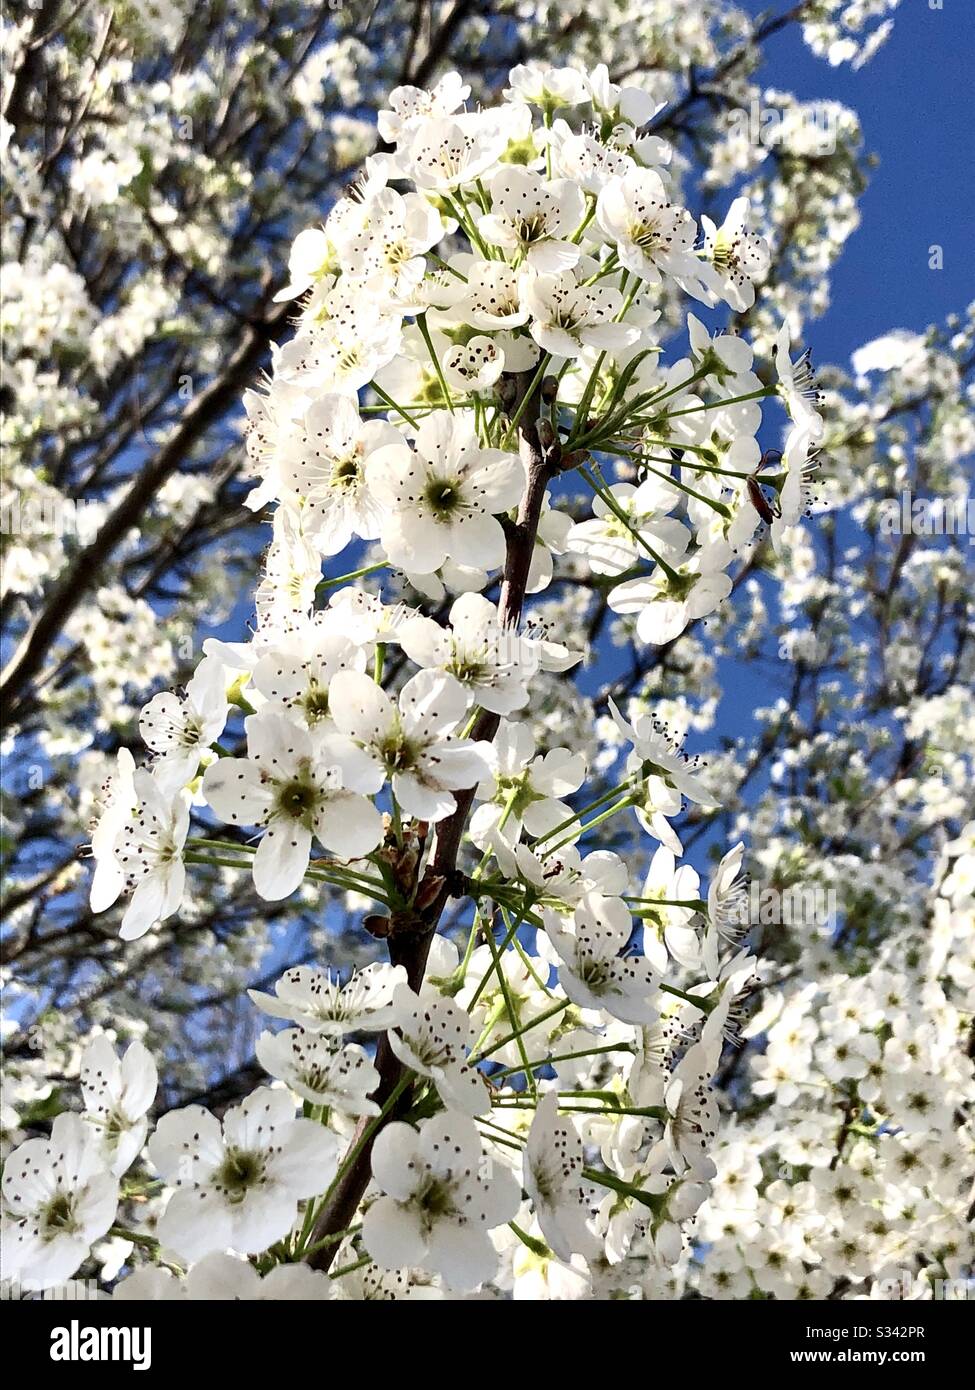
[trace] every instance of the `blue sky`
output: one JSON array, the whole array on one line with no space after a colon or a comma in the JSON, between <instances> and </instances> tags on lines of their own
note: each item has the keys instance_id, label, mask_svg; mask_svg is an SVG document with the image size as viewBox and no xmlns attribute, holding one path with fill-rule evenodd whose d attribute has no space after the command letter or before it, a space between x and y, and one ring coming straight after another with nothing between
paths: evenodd
<instances>
[{"instance_id":1,"label":"blue sky","mask_svg":"<svg viewBox=\"0 0 975 1390\"><path fill-rule=\"evenodd\" d=\"M851 353L865 342L897 327L920 332L954 312L963 313L975 290L972 236L975 226L975 166L971 139L975 126L975 0L944 0L944 10L929 9L927 0L902 0L889 40L863 69L834 68L810 52L794 25L766 43L767 60L758 77L765 86L792 91L803 100L838 100L858 113L864 136L864 150L878 157L860 204L861 225L847 241L833 272L831 306L823 318L806 324L803 340L818 367L829 363L848 368ZM790 672L785 661L778 671L723 659L718 673L724 692L709 741L756 732L753 709L774 702ZM743 9L757 16L785 8L758 0L738 0ZM929 246L943 247L943 270L928 269ZM763 588L774 612L775 585L763 579Z\"/></svg>"},{"instance_id":2,"label":"blue sky","mask_svg":"<svg viewBox=\"0 0 975 1390\"><path fill-rule=\"evenodd\" d=\"M767 61L759 77L767 85L794 91L802 99L835 99L857 111L863 127L865 148L880 159L861 203L861 226L848 241L833 276L832 307L824 318L807 330L815 361L846 365L854 348L895 326L919 331L964 307L975 293L972 235L975 230L975 162L971 148L975 126L975 0L943 0L943 9L929 9L928 0L902 0L888 41L865 67L853 73L848 66L833 68L810 52L794 25L766 43ZM756 16L784 8L782 1L738 0L742 8ZM928 247L942 245L944 269L928 270Z\"/></svg>"}]
</instances>

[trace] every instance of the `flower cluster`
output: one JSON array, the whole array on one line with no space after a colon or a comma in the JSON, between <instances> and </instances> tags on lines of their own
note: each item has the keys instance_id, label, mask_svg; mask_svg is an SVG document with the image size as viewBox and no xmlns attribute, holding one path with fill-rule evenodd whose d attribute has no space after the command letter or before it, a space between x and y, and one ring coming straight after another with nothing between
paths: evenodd
<instances>
[{"instance_id":1,"label":"flower cluster","mask_svg":"<svg viewBox=\"0 0 975 1390\"><path fill-rule=\"evenodd\" d=\"M761 973L742 914L744 844L717 853L706 892L684 854L679 817L717 807L716 779L683 752L687 721L609 697L600 759L540 726L536 694L585 657L583 637L546 627L543 597L563 572L594 584L638 650L668 647L724 607L740 557L768 533L775 549L795 547L825 426L809 363L780 328L767 363L745 339L697 317L721 306L744 315L771 267L770 247L736 198L720 225L685 208L666 144L645 129L657 105L643 89L613 84L607 69L515 67L500 106L468 110L469 88L453 73L428 92L394 90L378 126L387 146L323 220L296 238L281 302L294 302L294 335L274 352L271 377L245 397L252 511L269 513L271 535L248 642L210 640L185 690L156 693L138 721L146 758L120 753L91 836L94 912L126 897L121 935L137 941L183 910L194 867L241 875L265 904L340 895L362 908L359 950L386 942L390 958L340 975L303 963L250 996L260 1011L289 1025L256 1038L255 1059L270 1079L219 1117L196 1103L163 1113L148 1138L151 1063L135 1043L122 1061L97 1039L81 1068L86 1114L59 1114L49 1142L31 1139L11 1153L2 1187L18 1275L48 1287L71 1276L105 1234L132 1239L167 1267L129 1272L115 1297L452 1297L491 1287L518 1297L656 1297L663 1288L783 1296L808 1287L818 1297L894 1258L907 1213L893 1210L883 1172L915 1163L936 1258L961 1270L971 1250L956 1234L965 1148L951 1117L972 1099L972 1067L957 1050L962 1010L938 992L945 959L932 963L925 988L941 1026L926 1034L911 1016L909 962L774 995L743 1035L768 1044L748 1056L754 1092L786 1107L815 1086L817 1111L839 1113L835 1151L764 1122L729 1141L715 1088ZM664 319L688 299L680 357L664 359ZM780 406L783 449L762 451L763 401ZM952 896L939 937L944 957L965 932ZM118 1215L136 1190L151 1201L138 1229ZM634 854L600 838L621 825L640 840ZM122 1195L117 1182L138 1160L146 1174ZM782 1162L803 1168L796 1183L775 1175Z\"/></svg>"}]
</instances>

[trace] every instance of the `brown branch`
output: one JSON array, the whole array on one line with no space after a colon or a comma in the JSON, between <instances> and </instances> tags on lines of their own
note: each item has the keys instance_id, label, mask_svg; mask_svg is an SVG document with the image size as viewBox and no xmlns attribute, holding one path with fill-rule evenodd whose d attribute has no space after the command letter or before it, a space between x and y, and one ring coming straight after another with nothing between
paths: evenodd
<instances>
[{"instance_id":1,"label":"brown branch","mask_svg":"<svg viewBox=\"0 0 975 1390\"><path fill-rule=\"evenodd\" d=\"M202 435L235 402L242 389L249 384L274 333L285 325L292 306L283 304L245 332L238 347L219 376L187 407L175 431L136 478L89 546L83 549L54 584L45 602L0 677L0 695L6 702L7 719L16 715L19 698L43 666L46 655L69 618L95 583L115 548L138 523L142 513L163 483L175 472Z\"/></svg>"},{"instance_id":2,"label":"brown branch","mask_svg":"<svg viewBox=\"0 0 975 1390\"><path fill-rule=\"evenodd\" d=\"M547 485L557 468L544 457L536 428L541 395L530 371L507 378L515 391L509 408L513 413L525 402L519 426L519 449L526 471L526 485L515 523L507 527L507 543L499 609L501 625L516 627L521 617L537 530ZM420 911L408 911L392 918L387 943L390 963L404 966L411 989L418 990L423 978L430 946L455 883L458 856L475 791L474 786L456 794L456 810L438 825L434 853L420 886L432 890L431 902ZM313 1248L330 1236L349 1227L370 1179L372 1146L382 1126L375 1129L337 1185L317 1221L310 1243ZM373 1098L382 1107L393 1093L404 1071L383 1033L377 1048L376 1063L381 1080ZM485 711L480 714L473 731L474 738L491 741L500 724L499 716ZM336 1241L312 1253L308 1262L317 1269L327 1270L339 1249ZM409 1091L384 1122L396 1117L408 1103ZM360 1122L350 1148L355 1146L370 1121Z\"/></svg>"}]
</instances>

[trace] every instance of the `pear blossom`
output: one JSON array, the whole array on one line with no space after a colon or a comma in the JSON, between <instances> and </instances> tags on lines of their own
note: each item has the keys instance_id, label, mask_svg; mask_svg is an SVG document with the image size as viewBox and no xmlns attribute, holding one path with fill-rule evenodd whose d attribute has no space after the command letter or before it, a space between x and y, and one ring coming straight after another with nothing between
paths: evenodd
<instances>
[{"instance_id":1,"label":"pear blossom","mask_svg":"<svg viewBox=\"0 0 975 1390\"><path fill-rule=\"evenodd\" d=\"M508 130L504 124L483 113L461 113L447 116L433 115L419 121L400 134L397 156L403 172L415 182L417 188L437 192L444 192L473 181L485 173L495 162L508 143Z\"/></svg>"},{"instance_id":2,"label":"pear blossom","mask_svg":"<svg viewBox=\"0 0 975 1390\"><path fill-rule=\"evenodd\" d=\"M490 1106L489 1092L478 1072L466 1063L465 1058L474 1042L474 1033L468 1016L448 1000L421 1000L405 983L397 986L392 1000L396 1027L387 1034L390 1047L403 1063L420 1075L431 1079L448 1108L472 1117L482 1115Z\"/></svg>"},{"instance_id":3,"label":"pear blossom","mask_svg":"<svg viewBox=\"0 0 975 1390\"><path fill-rule=\"evenodd\" d=\"M696 236L696 226L689 213L670 199L659 174L651 169L638 169L607 182L598 195L596 210L596 222L616 248L621 262L627 269L652 286L660 283L662 270L678 276L694 272L693 258L690 253Z\"/></svg>"},{"instance_id":4,"label":"pear blossom","mask_svg":"<svg viewBox=\"0 0 975 1390\"><path fill-rule=\"evenodd\" d=\"M567 995L582 1007L600 1009L625 1022L647 1024L656 1017L655 992L658 976L647 959L621 955L628 944L632 930L632 918L626 905L618 898L592 893L576 907L573 916L574 931L566 931L555 914L546 912L544 919L546 930L560 961L559 980Z\"/></svg>"},{"instance_id":5,"label":"pear blossom","mask_svg":"<svg viewBox=\"0 0 975 1390\"><path fill-rule=\"evenodd\" d=\"M381 313L375 302L354 294L340 284L317 306L314 316L307 319L299 333L279 350L275 363L276 371L283 381L307 393L343 391L352 394L369 382L381 368L392 360L399 348L402 334L400 322L390 315Z\"/></svg>"},{"instance_id":6,"label":"pear blossom","mask_svg":"<svg viewBox=\"0 0 975 1390\"><path fill-rule=\"evenodd\" d=\"M786 476L779 495L779 506L770 527L773 544L777 550L781 548L785 531L796 524L811 502L811 482L816 473L817 463L816 453L812 446L816 428L815 423L810 419L801 425L795 425L789 432L782 460Z\"/></svg>"},{"instance_id":7,"label":"pear blossom","mask_svg":"<svg viewBox=\"0 0 975 1390\"><path fill-rule=\"evenodd\" d=\"M809 440L817 444L824 433L824 423L818 407L820 400L807 351L802 353L794 363L791 358L789 325L784 325L777 335L775 346L775 363L781 392L789 414L794 424L804 431Z\"/></svg>"},{"instance_id":8,"label":"pear blossom","mask_svg":"<svg viewBox=\"0 0 975 1390\"><path fill-rule=\"evenodd\" d=\"M185 1282L185 1298L195 1301L327 1301L332 1295L332 1284L326 1275L303 1264L280 1265L261 1276L248 1261L223 1252L214 1251L199 1260L188 1270Z\"/></svg>"},{"instance_id":9,"label":"pear blossom","mask_svg":"<svg viewBox=\"0 0 975 1390\"><path fill-rule=\"evenodd\" d=\"M571 67L556 67L536 62L514 66L509 73L510 87L505 90L504 96L510 100L516 99L548 109L582 104L588 100L589 94L584 74Z\"/></svg>"},{"instance_id":10,"label":"pear blossom","mask_svg":"<svg viewBox=\"0 0 975 1390\"><path fill-rule=\"evenodd\" d=\"M326 1107L348 1115L377 1115L380 1107L368 1097L379 1085L379 1074L365 1050L357 1044L340 1045L325 1033L310 1033L299 1027L275 1033L263 1032L255 1044L255 1055L266 1072L284 1082L298 1095L313 1105Z\"/></svg>"},{"instance_id":11,"label":"pear blossom","mask_svg":"<svg viewBox=\"0 0 975 1390\"><path fill-rule=\"evenodd\" d=\"M2 1234L5 1276L40 1290L62 1284L78 1269L94 1242L106 1233L115 1220L119 1199L119 1180L105 1165L101 1142L93 1129L77 1114L62 1111L53 1121L50 1139L30 1139L14 1149L5 1162L2 1183Z\"/></svg>"},{"instance_id":12,"label":"pear blossom","mask_svg":"<svg viewBox=\"0 0 975 1390\"><path fill-rule=\"evenodd\" d=\"M526 277L522 291L522 302L531 315L530 333L541 348L555 356L573 358L581 355L584 348L591 347L611 352L630 346L640 337L637 327L617 322L623 303L623 297L619 290L607 286L579 284L570 270L557 274L541 274Z\"/></svg>"},{"instance_id":13,"label":"pear blossom","mask_svg":"<svg viewBox=\"0 0 975 1390\"><path fill-rule=\"evenodd\" d=\"M471 838L482 850L490 847L497 854L511 853L524 831L534 837L544 836L572 818L571 810L563 798L577 790L585 777L586 765L584 756L563 748L554 748L536 757L534 741L526 724L509 723L496 737L487 754L491 771L477 787L476 796L483 804L477 808L471 822ZM578 825L567 824L564 838L571 841L578 835Z\"/></svg>"},{"instance_id":14,"label":"pear blossom","mask_svg":"<svg viewBox=\"0 0 975 1390\"><path fill-rule=\"evenodd\" d=\"M380 791L388 776L395 799L406 813L432 822L445 818L457 805L453 792L472 786L486 774L485 752L478 742L453 735L468 706L463 687L451 676L433 671L421 671L405 684L396 702L366 676L350 671L337 673L331 684L331 714L340 734L329 747L348 783L370 794Z\"/></svg>"},{"instance_id":15,"label":"pear blossom","mask_svg":"<svg viewBox=\"0 0 975 1390\"><path fill-rule=\"evenodd\" d=\"M182 791L174 791L163 779L163 770L152 773L140 767L133 775L134 804L115 841L115 857L124 877L124 887L131 895L120 924L120 935L124 941L137 939L178 910L183 899L186 875L183 853L189 826L189 797ZM172 776L171 769L166 769L165 777Z\"/></svg>"},{"instance_id":16,"label":"pear blossom","mask_svg":"<svg viewBox=\"0 0 975 1390\"><path fill-rule=\"evenodd\" d=\"M639 712L628 722L614 705L610 703L610 711L618 730L632 746L632 754L628 769L631 775L647 769L679 794L702 805L709 806L716 804L712 795L700 780L693 765L681 751L682 739L674 736L666 722L651 714Z\"/></svg>"},{"instance_id":17,"label":"pear blossom","mask_svg":"<svg viewBox=\"0 0 975 1390\"><path fill-rule=\"evenodd\" d=\"M713 1068L709 1052L701 1042L687 1049L664 1090L664 1101L668 1114L662 1143L677 1173L681 1174L689 1169L694 1176L705 1179L713 1175L714 1167L708 1151L717 1129L718 1111L710 1086L710 1080Z\"/></svg>"},{"instance_id":18,"label":"pear blossom","mask_svg":"<svg viewBox=\"0 0 975 1390\"><path fill-rule=\"evenodd\" d=\"M398 86L389 93L387 108L378 113L378 129L383 140L393 143L400 139L404 131L413 128L428 117L452 115L469 97L471 88L456 71L446 72L429 90L410 85Z\"/></svg>"},{"instance_id":19,"label":"pear blossom","mask_svg":"<svg viewBox=\"0 0 975 1390\"><path fill-rule=\"evenodd\" d=\"M363 1223L363 1244L379 1265L392 1269L412 1264L439 1273L449 1289L472 1290L494 1275L499 1261L489 1233L515 1216L519 1202L519 1188L510 1171L485 1156L474 1123L462 1116L447 1114L424 1121L418 1131L400 1121L386 1125L372 1148L372 1175L385 1194L367 1210Z\"/></svg>"},{"instance_id":20,"label":"pear blossom","mask_svg":"<svg viewBox=\"0 0 975 1390\"><path fill-rule=\"evenodd\" d=\"M624 86L611 81L606 63L599 63L585 76L594 107L617 119L636 127L644 126L661 108L661 103L655 100L652 95L639 86Z\"/></svg>"},{"instance_id":21,"label":"pear blossom","mask_svg":"<svg viewBox=\"0 0 975 1390\"><path fill-rule=\"evenodd\" d=\"M278 645L268 648L254 664L252 675L253 688L267 700L261 711L262 715L279 714L289 719L302 718L310 730L322 727L329 716L328 690L333 676L342 669L364 670L367 661L364 647L342 632L339 624L330 624L326 616L319 615L321 620L311 624L296 625Z\"/></svg>"},{"instance_id":22,"label":"pear blossom","mask_svg":"<svg viewBox=\"0 0 975 1390\"><path fill-rule=\"evenodd\" d=\"M579 259L579 247L569 240L584 215L584 201L578 186L570 181L548 180L531 170L512 165L500 169L488 183L492 211L478 219L478 229L484 241L516 254L538 273L556 273L572 269Z\"/></svg>"},{"instance_id":23,"label":"pear blossom","mask_svg":"<svg viewBox=\"0 0 975 1390\"><path fill-rule=\"evenodd\" d=\"M422 280L426 265L423 254L442 239L443 225L440 216L425 198L415 193L404 196L389 187L377 189L363 205L363 213L353 235L342 241L343 262L348 274L359 281L377 280L380 288L396 299L408 297Z\"/></svg>"},{"instance_id":24,"label":"pear blossom","mask_svg":"<svg viewBox=\"0 0 975 1390\"><path fill-rule=\"evenodd\" d=\"M148 1130L147 1114L155 1098L157 1087L157 1067L151 1054L141 1041L131 1042L121 1060L108 1036L99 1035L86 1047L81 1063L81 1085L85 1106L85 1119L100 1138L111 1172L119 1178L130 1168L144 1145Z\"/></svg>"},{"instance_id":25,"label":"pear blossom","mask_svg":"<svg viewBox=\"0 0 975 1390\"><path fill-rule=\"evenodd\" d=\"M598 194L610 179L624 176L636 168L633 159L625 150L610 143L604 143L588 131L575 132L565 120L559 119L554 122L549 133L549 144L552 152L554 169L563 177L573 180L588 193Z\"/></svg>"},{"instance_id":26,"label":"pear blossom","mask_svg":"<svg viewBox=\"0 0 975 1390\"><path fill-rule=\"evenodd\" d=\"M504 350L493 340L483 335L475 335L465 344L458 344L448 349L442 360L442 370L448 387L458 392L485 393L500 380L506 362Z\"/></svg>"},{"instance_id":27,"label":"pear blossom","mask_svg":"<svg viewBox=\"0 0 975 1390\"><path fill-rule=\"evenodd\" d=\"M732 204L720 228L708 216L702 216L701 222L704 235L704 251L713 271L713 285L716 292L737 312L743 312L753 306L755 298L755 282L767 273L771 259L770 248L764 238L746 230L749 209L747 198L738 198Z\"/></svg>"},{"instance_id":28,"label":"pear blossom","mask_svg":"<svg viewBox=\"0 0 975 1390\"><path fill-rule=\"evenodd\" d=\"M691 537L687 527L677 519L665 514L676 505L676 490L652 475L637 487L628 483L612 484L608 490L613 506L599 496L593 497L593 518L572 524L565 541L567 549L584 556L594 573L616 576L622 575L646 556L646 545L671 564L679 562L687 550Z\"/></svg>"},{"instance_id":29,"label":"pear blossom","mask_svg":"<svg viewBox=\"0 0 975 1390\"><path fill-rule=\"evenodd\" d=\"M482 330L493 331L516 328L528 322L529 312L522 302L521 289L523 281L519 271L505 262L478 261L466 266L466 280L460 283L459 296L451 306L450 317Z\"/></svg>"},{"instance_id":30,"label":"pear blossom","mask_svg":"<svg viewBox=\"0 0 975 1390\"><path fill-rule=\"evenodd\" d=\"M504 559L504 534L496 516L517 503L525 479L518 455L495 449L480 449L470 426L449 413L436 412L422 420L412 451L405 443L381 448L368 459L365 479L374 496L387 511L381 529L382 545L391 562L424 574L436 569L451 555L463 555L468 563L487 569L497 567Z\"/></svg>"},{"instance_id":31,"label":"pear blossom","mask_svg":"<svg viewBox=\"0 0 975 1390\"><path fill-rule=\"evenodd\" d=\"M692 866L685 864L678 866L673 852L667 845L659 844L653 856L642 888L641 906L654 912L653 918L644 917L643 950L662 975L666 970L668 953L679 963L692 969L701 961L701 943L698 931L690 924L696 916L695 907L683 905L698 900L700 879ZM660 900L659 908L653 906L654 900Z\"/></svg>"},{"instance_id":32,"label":"pear blossom","mask_svg":"<svg viewBox=\"0 0 975 1390\"><path fill-rule=\"evenodd\" d=\"M261 896L273 901L287 896L299 886L307 869L313 836L341 858L358 859L377 847L384 834L381 815L368 799L344 788L340 773L327 762L327 751L319 737L276 712L263 711L246 719L248 758L222 758L205 771L202 790L207 803L227 822L264 828L253 862L254 885Z\"/></svg>"},{"instance_id":33,"label":"pear blossom","mask_svg":"<svg viewBox=\"0 0 975 1390\"><path fill-rule=\"evenodd\" d=\"M537 1106L524 1152L523 1185L532 1203L536 1219L549 1246L560 1259L570 1261L573 1254L594 1250L596 1242L586 1223L590 1214L589 1203L581 1181L584 1164L584 1146L569 1117L559 1117L557 1098L554 1092L548 1092Z\"/></svg>"},{"instance_id":34,"label":"pear blossom","mask_svg":"<svg viewBox=\"0 0 975 1390\"><path fill-rule=\"evenodd\" d=\"M594 891L609 896L618 896L625 892L629 875L623 861L611 851L594 851L583 858L574 845L566 844L550 847L548 839L543 839L533 848L523 843L514 846L514 857L518 873L524 882L537 892L540 898L553 899L568 906L574 906L587 894Z\"/></svg>"},{"instance_id":35,"label":"pear blossom","mask_svg":"<svg viewBox=\"0 0 975 1390\"><path fill-rule=\"evenodd\" d=\"M262 1087L225 1113L222 1123L200 1106L193 1105L163 1114L149 1143L150 1161L174 1190L158 1222L159 1239L190 1261L216 1250L231 1249L241 1254L258 1253L288 1233L296 1217L299 1200L325 1190L336 1168L338 1142L335 1134L310 1120L295 1117L294 1104L285 1092Z\"/></svg>"},{"instance_id":36,"label":"pear blossom","mask_svg":"<svg viewBox=\"0 0 975 1390\"><path fill-rule=\"evenodd\" d=\"M542 661L531 641L501 627L496 607L480 594L468 593L456 599L450 609L450 629L445 629L433 620L416 615L407 620L400 629L400 643L407 655L424 669L444 671L456 679L467 691L472 702L500 714L508 714L524 705L528 699L528 684Z\"/></svg>"},{"instance_id":37,"label":"pear blossom","mask_svg":"<svg viewBox=\"0 0 975 1390\"><path fill-rule=\"evenodd\" d=\"M383 447L400 442L398 432L385 421L362 421L351 398L340 394L325 394L314 400L305 413L299 430L295 430L280 452L279 469L282 484L302 507L302 525L324 556L338 554L354 536L372 540L380 534L382 511L365 482L365 465L370 454Z\"/></svg>"},{"instance_id":38,"label":"pear blossom","mask_svg":"<svg viewBox=\"0 0 975 1390\"><path fill-rule=\"evenodd\" d=\"M134 782L135 762L129 749L123 747L117 752L115 769L106 780L101 789L99 812L92 829L91 850L95 865L90 891L90 905L93 912L102 912L112 905L123 890L125 879L124 871L116 853L119 836L136 800Z\"/></svg>"},{"instance_id":39,"label":"pear blossom","mask_svg":"<svg viewBox=\"0 0 975 1390\"><path fill-rule=\"evenodd\" d=\"M188 683L183 698L171 692L160 692L144 707L139 722L140 732L147 745L157 756L157 767L165 768L167 778L171 770L174 781L184 784L194 777L202 757L209 757L209 748L222 734L227 719L226 680L223 663L216 659L205 657Z\"/></svg>"},{"instance_id":40,"label":"pear blossom","mask_svg":"<svg viewBox=\"0 0 975 1390\"><path fill-rule=\"evenodd\" d=\"M309 228L299 233L292 245L288 262L288 283L274 295L275 302L282 302L299 297L317 284L327 281L332 282L338 268L336 251L324 228Z\"/></svg>"},{"instance_id":41,"label":"pear blossom","mask_svg":"<svg viewBox=\"0 0 975 1390\"><path fill-rule=\"evenodd\" d=\"M285 972L276 983L274 996L252 988L248 993L253 1003L269 1016L295 1021L305 1032L336 1039L351 1033L378 1033L388 1028L396 1016L393 999L397 985L405 983L406 973L404 967L374 962L352 974L344 984L327 972L305 966L299 966Z\"/></svg>"},{"instance_id":42,"label":"pear blossom","mask_svg":"<svg viewBox=\"0 0 975 1390\"><path fill-rule=\"evenodd\" d=\"M674 575L669 574L658 564L649 576L624 580L612 590L608 602L615 613L637 615L637 633L641 641L651 645L663 645L677 638L690 623L708 615L731 593L733 584L724 567L731 555L730 546L715 544L700 550L685 564L681 564Z\"/></svg>"}]
</instances>

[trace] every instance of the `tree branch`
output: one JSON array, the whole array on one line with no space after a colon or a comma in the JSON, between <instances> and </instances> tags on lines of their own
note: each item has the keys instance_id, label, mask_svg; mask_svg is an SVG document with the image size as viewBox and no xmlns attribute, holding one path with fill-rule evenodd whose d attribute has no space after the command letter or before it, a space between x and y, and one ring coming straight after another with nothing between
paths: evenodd
<instances>
[{"instance_id":1,"label":"tree branch","mask_svg":"<svg viewBox=\"0 0 975 1390\"><path fill-rule=\"evenodd\" d=\"M516 627L520 621L540 515L552 469L542 453L537 430L541 388L530 371L506 378L515 391L510 408L512 415L524 404L519 425L519 451L526 470L526 485L515 524L509 526L498 616L503 627ZM434 890L429 905L418 911L411 910L392 918L387 942L390 963L404 966L410 988L416 991L422 982L431 943L452 892L458 856L476 788L456 792L456 810L438 825L434 853L421 885ZM370 1179L372 1146L383 1125L379 1125L342 1178L317 1221L310 1243L313 1247L350 1225ZM384 1033L378 1043L376 1061L380 1082L374 1098L381 1107L390 1098L404 1072ZM492 741L500 724L499 716L483 710L474 727L474 738ZM308 1261L313 1267L327 1271L338 1251L338 1242L317 1249ZM408 1090L385 1122L400 1115L409 1103ZM357 1126L350 1153L366 1128L369 1120Z\"/></svg>"}]
</instances>

